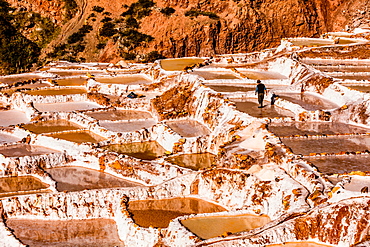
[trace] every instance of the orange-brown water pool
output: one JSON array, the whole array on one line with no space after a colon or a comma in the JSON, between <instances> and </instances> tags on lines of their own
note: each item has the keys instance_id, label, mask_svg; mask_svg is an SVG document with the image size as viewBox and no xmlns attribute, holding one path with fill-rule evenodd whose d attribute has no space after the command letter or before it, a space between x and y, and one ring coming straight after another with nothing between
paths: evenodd
<instances>
[{"instance_id":1,"label":"orange-brown water pool","mask_svg":"<svg viewBox=\"0 0 370 247\"><path fill-rule=\"evenodd\" d=\"M153 160L159 157L160 156L164 155L166 150L157 142L153 141L150 141L146 142L139 142L123 144L116 144L108 145L101 148L108 150L112 152L116 152L120 154L124 154L130 156L140 159L147 160Z\"/></svg>"},{"instance_id":2,"label":"orange-brown water pool","mask_svg":"<svg viewBox=\"0 0 370 247\"><path fill-rule=\"evenodd\" d=\"M200 199L190 198L171 198L173 199L151 200L130 201L128 209L130 213L132 213L134 222L140 226L145 227L151 226L161 228L166 228L172 219L174 219L180 216L193 214L218 212L225 211L226 209L218 205Z\"/></svg>"},{"instance_id":3,"label":"orange-brown water pool","mask_svg":"<svg viewBox=\"0 0 370 247\"><path fill-rule=\"evenodd\" d=\"M56 120L40 121L38 122L21 125L21 127L30 131L37 134L55 132L63 131L72 130L82 129L82 127L78 125L67 120L61 119Z\"/></svg>"}]
</instances>

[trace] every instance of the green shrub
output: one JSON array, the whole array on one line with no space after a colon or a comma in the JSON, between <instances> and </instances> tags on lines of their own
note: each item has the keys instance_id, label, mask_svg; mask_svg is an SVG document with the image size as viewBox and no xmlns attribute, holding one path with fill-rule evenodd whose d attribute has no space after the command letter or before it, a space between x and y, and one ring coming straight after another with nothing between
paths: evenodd
<instances>
[{"instance_id":1,"label":"green shrub","mask_svg":"<svg viewBox=\"0 0 370 247\"><path fill-rule=\"evenodd\" d=\"M96 48L100 50L100 49L104 49L106 45L106 43L98 43L96 46Z\"/></svg>"},{"instance_id":2,"label":"green shrub","mask_svg":"<svg viewBox=\"0 0 370 247\"><path fill-rule=\"evenodd\" d=\"M77 12L78 8L77 8L78 6L75 0L63 0L64 2L65 15L64 16L66 20L67 21L71 19Z\"/></svg>"},{"instance_id":3,"label":"green shrub","mask_svg":"<svg viewBox=\"0 0 370 247\"><path fill-rule=\"evenodd\" d=\"M102 19L101 22L103 22L103 23L112 21L112 18L108 17L106 17Z\"/></svg>"},{"instance_id":4,"label":"green shrub","mask_svg":"<svg viewBox=\"0 0 370 247\"><path fill-rule=\"evenodd\" d=\"M94 11L100 13L104 11L104 8L99 6L93 6L92 11Z\"/></svg>"},{"instance_id":5,"label":"green shrub","mask_svg":"<svg viewBox=\"0 0 370 247\"><path fill-rule=\"evenodd\" d=\"M38 63L38 58L39 58L41 49L36 43L30 40L25 37L12 25L14 16L10 14L12 9L8 3L4 0L0 0L0 74L5 74L25 72L32 68L33 65Z\"/></svg>"},{"instance_id":6,"label":"green shrub","mask_svg":"<svg viewBox=\"0 0 370 247\"><path fill-rule=\"evenodd\" d=\"M128 28L137 29L139 28L139 24L136 19L131 16L127 16L125 20L126 25Z\"/></svg>"},{"instance_id":7,"label":"green shrub","mask_svg":"<svg viewBox=\"0 0 370 247\"><path fill-rule=\"evenodd\" d=\"M171 7L167 7L163 8L159 11L166 16L171 16L174 12L175 14L175 9L174 9Z\"/></svg>"},{"instance_id":8,"label":"green shrub","mask_svg":"<svg viewBox=\"0 0 370 247\"><path fill-rule=\"evenodd\" d=\"M67 42L69 44L71 44L83 41L84 38L86 34L93 30L92 26L90 25L83 25L77 32L72 34L72 35L68 37Z\"/></svg>"},{"instance_id":9,"label":"green shrub","mask_svg":"<svg viewBox=\"0 0 370 247\"><path fill-rule=\"evenodd\" d=\"M121 16L131 16L138 19L142 19L142 18L147 16L151 13L153 5L154 7L155 5L155 3L151 0L138 0L140 1L131 4L126 11L121 14Z\"/></svg>"},{"instance_id":10,"label":"green shrub","mask_svg":"<svg viewBox=\"0 0 370 247\"><path fill-rule=\"evenodd\" d=\"M153 51L149 52L149 53L145 55L145 57L142 62L154 62L156 60L160 59L164 59L165 57L157 51Z\"/></svg>"},{"instance_id":11,"label":"green shrub","mask_svg":"<svg viewBox=\"0 0 370 247\"><path fill-rule=\"evenodd\" d=\"M29 33L31 31L30 35L28 37L40 47L43 47L50 42L57 33L58 29L54 24L49 18L43 17L40 14L31 12L25 12L16 12L13 16L12 24L15 28L21 32L25 30Z\"/></svg>"},{"instance_id":12,"label":"green shrub","mask_svg":"<svg viewBox=\"0 0 370 247\"><path fill-rule=\"evenodd\" d=\"M126 52L122 52L121 57L122 55L123 59L128 60L135 60L137 55L134 53Z\"/></svg>"},{"instance_id":13,"label":"green shrub","mask_svg":"<svg viewBox=\"0 0 370 247\"><path fill-rule=\"evenodd\" d=\"M121 45L130 49L133 49L145 42L149 42L153 40L154 39L152 36L145 34L133 29L128 29L124 31L119 33L119 35L121 38Z\"/></svg>"},{"instance_id":14,"label":"green shrub","mask_svg":"<svg viewBox=\"0 0 370 247\"><path fill-rule=\"evenodd\" d=\"M76 53L83 52L85 49L85 44L78 43L78 44L72 46L71 49Z\"/></svg>"},{"instance_id":15,"label":"green shrub","mask_svg":"<svg viewBox=\"0 0 370 247\"><path fill-rule=\"evenodd\" d=\"M100 31L100 36L107 37L111 37L117 33L117 30L115 28L115 24L112 22L107 22L105 23L104 23Z\"/></svg>"},{"instance_id":16,"label":"green shrub","mask_svg":"<svg viewBox=\"0 0 370 247\"><path fill-rule=\"evenodd\" d=\"M189 10L185 12L185 16L192 17L198 17L199 15L206 16L207 16L212 19L218 20L219 18L216 14L212 12L208 12L192 9L190 10Z\"/></svg>"},{"instance_id":17,"label":"green shrub","mask_svg":"<svg viewBox=\"0 0 370 247\"><path fill-rule=\"evenodd\" d=\"M97 16L96 15L95 13L91 13L88 17L87 19L89 19Z\"/></svg>"}]
</instances>

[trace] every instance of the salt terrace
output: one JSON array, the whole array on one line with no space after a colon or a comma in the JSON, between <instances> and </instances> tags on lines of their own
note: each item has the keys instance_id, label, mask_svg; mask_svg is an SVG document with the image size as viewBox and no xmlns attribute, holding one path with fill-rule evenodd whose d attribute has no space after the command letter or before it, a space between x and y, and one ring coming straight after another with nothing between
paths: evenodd
<instances>
[{"instance_id":1,"label":"salt terrace","mask_svg":"<svg viewBox=\"0 0 370 247\"><path fill-rule=\"evenodd\" d=\"M0 246L326 246L368 246L369 213L370 159L370 94L368 47L367 40L351 38L351 34L331 33L320 39L299 38L282 40L280 47L247 54L225 55L160 60L150 64L119 64L54 62L35 72L1 77L0 148ZM257 79L262 80L268 89L263 108L257 108L257 97L254 93Z\"/></svg>"}]
</instances>

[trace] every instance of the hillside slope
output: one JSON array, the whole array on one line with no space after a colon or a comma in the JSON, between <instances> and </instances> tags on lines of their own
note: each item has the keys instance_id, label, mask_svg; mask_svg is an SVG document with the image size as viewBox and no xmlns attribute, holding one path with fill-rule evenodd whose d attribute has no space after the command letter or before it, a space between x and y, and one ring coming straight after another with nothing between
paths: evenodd
<instances>
[{"instance_id":1,"label":"hillside slope","mask_svg":"<svg viewBox=\"0 0 370 247\"><path fill-rule=\"evenodd\" d=\"M46 45L42 46L41 61L64 59L78 61L96 61L115 62L121 59L149 61L161 57L208 56L220 54L248 52L277 46L283 37L294 37L298 36L317 37L325 32L346 30L368 24L370 19L369 0L227 0L216 0L212 1L200 0L118 0L114 1L104 0L30 0L26 1L6 0L19 12L33 12L49 19L55 26L57 30ZM23 27L21 31L29 38L33 28Z\"/></svg>"}]
</instances>

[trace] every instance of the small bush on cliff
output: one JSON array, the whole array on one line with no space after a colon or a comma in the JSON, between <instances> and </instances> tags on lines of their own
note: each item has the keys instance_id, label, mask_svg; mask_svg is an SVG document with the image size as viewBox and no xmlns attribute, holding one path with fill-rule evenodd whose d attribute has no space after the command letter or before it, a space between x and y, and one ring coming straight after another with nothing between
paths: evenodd
<instances>
[{"instance_id":1,"label":"small bush on cliff","mask_svg":"<svg viewBox=\"0 0 370 247\"><path fill-rule=\"evenodd\" d=\"M67 43L71 44L83 41L84 38L86 34L93 30L92 26L90 25L83 25L77 32L72 34L72 35L68 37L67 42Z\"/></svg>"},{"instance_id":2,"label":"small bush on cliff","mask_svg":"<svg viewBox=\"0 0 370 247\"><path fill-rule=\"evenodd\" d=\"M162 8L160 11L161 13L168 17L169 16L171 16L174 12L175 14L175 9L174 9L171 7L164 7L166 8Z\"/></svg>"},{"instance_id":3,"label":"small bush on cliff","mask_svg":"<svg viewBox=\"0 0 370 247\"><path fill-rule=\"evenodd\" d=\"M200 15L204 16L208 16L211 20L212 19L218 20L219 18L216 14L212 12L208 12L192 9L190 10L189 10L185 12L185 16L192 17L198 17Z\"/></svg>"},{"instance_id":4,"label":"small bush on cliff","mask_svg":"<svg viewBox=\"0 0 370 247\"><path fill-rule=\"evenodd\" d=\"M24 36L11 24L15 22L14 20L14 16L10 14L12 10L7 2L3 0L0 0L0 74L4 74L17 73L28 71L32 66L38 62L38 58L40 54L40 47L34 42L28 39Z\"/></svg>"},{"instance_id":5,"label":"small bush on cliff","mask_svg":"<svg viewBox=\"0 0 370 247\"><path fill-rule=\"evenodd\" d=\"M66 21L70 20L77 12L77 8L78 6L75 0L63 0L64 2L65 15L64 13L65 21Z\"/></svg>"},{"instance_id":6,"label":"small bush on cliff","mask_svg":"<svg viewBox=\"0 0 370 247\"><path fill-rule=\"evenodd\" d=\"M104 8L99 6L93 6L92 11L94 11L100 13L104 11Z\"/></svg>"},{"instance_id":7,"label":"small bush on cliff","mask_svg":"<svg viewBox=\"0 0 370 247\"><path fill-rule=\"evenodd\" d=\"M115 28L115 24L112 22L105 22L102 27L100 31L100 36L107 37L111 37L117 33L117 30Z\"/></svg>"},{"instance_id":8,"label":"small bush on cliff","mask_svg":"<svg viewBox=\"0 0 370 247\"><path fill-rule=\"evenodd\" d=\"M125 20L126 27L129 28L133 29L137 29L139 28L139 24L137 20L131 16L127 16Z\"/></svg>"},{"instance_id":9,"label":"small bush on cliff","mask_svg":"<svg viewBox=\"0 0 370 247\"><path fill-rule=\"evenodd\" d=\"M108 17L104 17L101 21L102 23L103 21L103 23L112 21L112 18Z\"/></svg>"},{"instance_id":10,"label":"small bush on cliff","mask_svg":"<svg viewBox=\"0 0 370 247\"><path fill-rule=\"evenodd\" d=\"M43 47L49 43L54 37L57 33L58 29L49 18L43 17L37 13L27 11L22 11L18 12L14 12L13 17L12 25L18 30L22 32L26 31L27 36L30 40L36 43L39 47Z\"/></svg>"},{"instance_id":11,"label":"small bush on cliff","mask_svg":"<svg viewBox=\"0 0 370 247\"><path fill-rule=\"evenodd\" d=\"M149 42L153 40L154 39L152 36L145 34L133 29L128 29L118 34L120 38L120 44L130 50L134 49L139 46L143 43Z\"/></svg>"},{"instance_id":12,"label":"small bush on cliff","mask_svg":"<svg viewBox=\"0 0 370 247\"><path fill-rule=\"evenodd\" d=\"M130 52L122 52L121 55L124 60L135 60L137 55L137 54Z\"/></svg>"},{"instance_id":13,"label":"small bush on cliff","mask_svg":"<svg viewBox=\"0 0 370 247\"><path fill-rule=\"evenodd\" d=\"M155 3L151 0L138 0L138 2L132 3L125 12L122 13L121 16L131 16L137 19L142 19L142 18L147 16L151 13L153 5L154 7L155 5Z\"/></svg>"},{"instance_id":14,"label":"small bush on cliff","mask_svg":"<svg viewBox=\"0 0 370 247\"><path fill-rule=\"evenodd\" d=\"M154 62L156 60L160 59L164 59L165 57L157 51L152 51L150 52L144 56L143 60L141 61L146 63L149 62Z\"/></svg>"},{"instance_id":15,"label":"small bush on cliff","mask_svg":"<svg viewBox=\"0 0 370 247\"><path fill-rule=\"evenodd\" d=\"M106 45L106 43L105 42L100 42L102 43L98 43L96 46L96 48L100 50L100 49L104 49Z\"/></svg>"},{"instance_id":16,"label":"small bush on cliff","mask_svg":"<svg viewBox=\"0 0 370 247\"><path fill-rule=\"evenodd\" d=\"M88 17L87 19L93 18L97 16L96 15L95 13L91 13Z\"/></svg>"}]
</instances>

